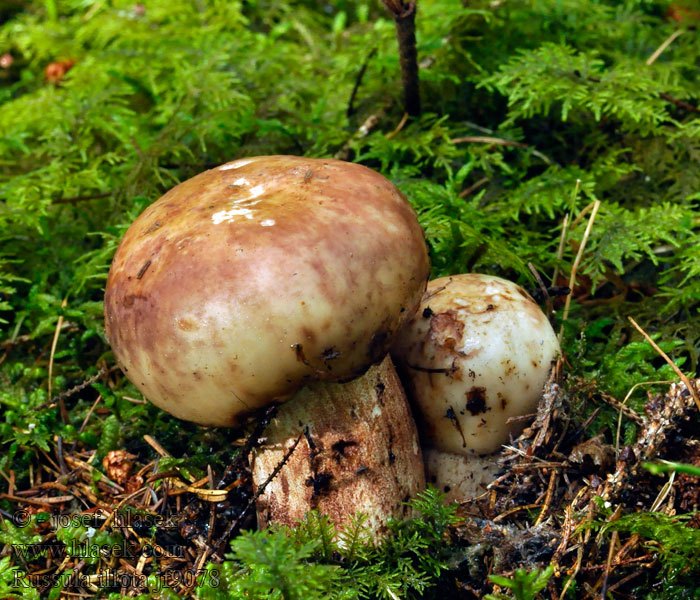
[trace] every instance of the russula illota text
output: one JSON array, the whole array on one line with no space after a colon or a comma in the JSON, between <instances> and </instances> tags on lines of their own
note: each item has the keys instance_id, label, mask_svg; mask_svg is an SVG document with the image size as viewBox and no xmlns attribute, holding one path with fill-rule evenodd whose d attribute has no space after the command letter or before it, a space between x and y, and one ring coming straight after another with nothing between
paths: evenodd
<instances>
[{"instance_id":1,"label":"russula illota text","mask_svg":"<svg viewBox=\"0 0 700 600\"><path fill-rule=\"evenodd\" d=\"M148 400L177 417L205 425L233 426L261 407L286 401L264 435L266 439L251 457L255 486L262 484L299 434L304 436L286 465L259 500L259 521L273 520L290 524L312 507L328 513L339 526L355 511L368 512L373 530L380 531L389 516L402 517L402 502L423 487L422 461L414 424L390 360L384 358L399 329L416 310L428 278L429 264L423 232L410 205L390 181L364 166L332 160L273 156L241 159L202 173L176 186L144 211L127 231L112 262L105 295L106 334L120 367Z\"/></svg>"},{"instance_id":2,"label":"russula illota text","mask_svg":"<svg viewBox=\"0 0 700 600\"><path fill-rule=\"evenodd\" d=\"M392 351L413 403L423 442L428 482L446 491L448 500L475 496L490 481L497 468L493 454L524 426L508 419L534 413L554 360L560 351L556 336L547 318L533 299L515 283L497 277L480 274L464 274L437 279L429 283L419 309L402 331Z\"/></svg>"}]
</instances>

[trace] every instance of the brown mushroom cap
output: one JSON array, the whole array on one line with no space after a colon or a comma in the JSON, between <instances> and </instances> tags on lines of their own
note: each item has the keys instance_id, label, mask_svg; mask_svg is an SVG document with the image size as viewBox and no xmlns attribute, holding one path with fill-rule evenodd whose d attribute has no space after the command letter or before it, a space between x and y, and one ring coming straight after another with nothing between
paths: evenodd
<instances>
[{"instance_id":1,"label":"brown mushroom cap","mask_svg":"<svg viewBox=\"0 0 700 600\"><path fill-rule=\"evenodd\" d=\"M335 160L272 156L238 160L205 172L176 186L143 212L125 234L111 266L105 296L106 335L125 374L151 402L178 417L206 425L231 426L244 414L271 402L285 399L309 381L349 381L383 358L397 331L417 308L430 270L424 236L410 205L396 187L378 173L359 165Z\"/></svg>"}]
</instances>

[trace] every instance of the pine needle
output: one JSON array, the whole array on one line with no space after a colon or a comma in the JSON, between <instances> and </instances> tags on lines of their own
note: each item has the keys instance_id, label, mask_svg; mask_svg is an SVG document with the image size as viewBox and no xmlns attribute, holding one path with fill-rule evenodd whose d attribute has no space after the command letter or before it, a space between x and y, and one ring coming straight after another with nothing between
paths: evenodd
<instances>
[{"instance_id":1,"label":"pine needle","mask_svg":"<svg viewBox=\"0 0 700 600\"><path fill-rule=\"evenodd\" d=\"M559 335L560 343L562 338L564 323L568 317L572 297L578 268L588 239L600 205L600 200L595 200L592 204L592 211L572 268L569 282L569 286L571 293L567 294L563 313L562 324ZM571 227L574 228L578 218ZM583 210L587 212L587 207Z\"/></svg>"},{"instance_id":2,"label":"pine needle","mask_svg":"<svg viewBox=\"0 0 700 600\"><path fill-rule=\"evenodd\" d=\"M680 29L671 34L652 54L647 60L646 63L647 66L651 66L668 47L668 46L684 32L684 30Z\"/></svg>"},{"instance_id":3,"label":"pine needle","mask_svg":"<svg viewBox=\"0 0 700 600\"><path fill-rule=\"evenodd\" d=\"M574 211L575 211L576 202L581 184L581 179L577 179L573 194L572 195L572 203L570 211L564 218L562 222L562 229L557 252L556 266L551 281L551 285L556 285L556 281L559 273L559 266L562 260L565 244L569 229L569 224Z\"/></svg>"},{"instance_id":4,"label":"pine needle","mask_svg":"<svg viewBox=\"0 0 700 600\"><path fill-rule=\"evenodd\" d=\"M697 391L688 378L670 358L651 338L636 322L632 317L628 316L628 319L633 325L668 364L674 371L685 385L688 391L692 396L695 403L700 412L700 400Z\"/></svg>"},{"instance_id":5,"label":"pine needle","mask_svg":"<svg viewBox=\"0 0 700 600\"><path fill-rule=\"evenodd\" d=\"M63 324L64 316L61 314L58 319L52 342L48 368L48 398L52 398L52 383L54 359L59 337ZM59 398L59 408L62 420L66 425L69 421L67 412L63 398ZM65 308L67 304L67 298L64 298L61 304L61 309Z\"/></svg>"}]
</instances>

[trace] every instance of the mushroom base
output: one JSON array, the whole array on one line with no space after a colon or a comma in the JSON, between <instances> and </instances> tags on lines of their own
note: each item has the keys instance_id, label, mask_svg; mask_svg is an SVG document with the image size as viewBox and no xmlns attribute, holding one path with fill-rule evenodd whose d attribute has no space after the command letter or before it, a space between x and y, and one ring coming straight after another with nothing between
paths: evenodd
<instances>
[{"instance_id":1,"label":"mushroom base","mask_svg":"<svg viewBox=\"0 0 700 600\"><path fill-rule=\"evenodd\" d=\"M459 501L474 498L483 494L487 491L487 485L496 479L502 467L496 462L500 453L494 453L482 456L476 455L465 456L434 449L423 450L425 463L427 483L433 486L445 494L445 502Z\"/></svg>"},{"instance_id":2,"label":"mushroom base","mask_svg":"<svg viewBox=\"0 0 700 600\"><path fill-rule=\"evenodd\" d=\"M364 513L368 518L367 523L374 536L385 533L387 520L391 517L399 519L410 516L405 502L425 488L423 461L415 424L401 384L388 355L382 363L373 367L362 377L346 384L313 384L303 389L281 407L265 431L265 443L251 452L251 466L255 491L266 482L301 434L299 443L277 475L267 485L257 502L258 525L262 528L274 523L292 526L310 510L317 510L329 516L340 531L355 513Z\"/></svg>"}]
</instances>

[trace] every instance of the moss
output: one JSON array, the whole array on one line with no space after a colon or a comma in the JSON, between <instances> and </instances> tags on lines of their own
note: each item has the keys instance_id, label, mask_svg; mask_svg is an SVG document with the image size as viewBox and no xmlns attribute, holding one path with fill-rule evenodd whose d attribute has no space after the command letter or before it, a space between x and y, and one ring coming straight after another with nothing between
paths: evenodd
<instances>
[{"instance_id":1,"label":"moss","mask_svg":"<svg viewBox=\"0 0 700 600\"><path fill-rule=\"evenodd\" d=\"M102 326L102 292L111 256L128 224L167 189L198 172L237 157L277 153L331 156L342 150L348 158L377 169L397 183L415 207L427 235L435 276L473 270L505 276L535 290L530 262L548 284L564 285L583 237L585 218L572 229L560 257L556 254L563 217L570 213L574 220L593 199L602 202L581 263L563 339L572 379L589 392L573 399L577 426L599 408L592 432L603 431L612 442L619 414L600 399L606 394L622 401L635 383L672 378L671 372L625 321L632 314L682 369L697 373L700 348L700 219L700 135L696 19L665 0L503 2L440 0L419 2L417 25L423 114L403 123L394 25L378 3L346 0L281 2L212 0L152 0L141 5L130 0L14 0L0 8L0 54L10 53L13 64L0 68L0 402L0 470L20 487L29 485L35 465L60 442L103 453L120 446L143 457L156 458L143 436L151 433L191 474L202 475L208 461L224 466L230 458L229 435L180 423L147 404L115 368ZM398 580L387 567L362 594L392 596L379 590L425 590L438 580L438 567L426 565ZM288 558L295 564L317 564L318 546L297 545ZM386 545L381 561L405 575L405 556ZM622 442L634 439L635 422L623 419ZM641 411L645 393L638 388L627 404ZM682 31L653 62L650 57L675 31ZM366 66L350 112L347 105L364 62ZM317 570L320 580L335 581L337 570ZM263 548L264 534L241 540ZM52 66L63 74L47 82L46 68ZM239 554L234 569L253 569ZM374 126L359 132L369 117Z\"/></svg>"}]
</instances>

